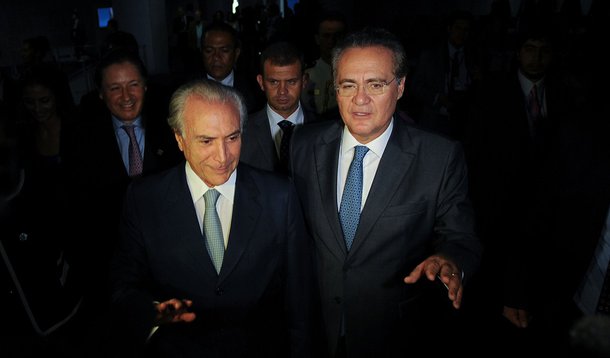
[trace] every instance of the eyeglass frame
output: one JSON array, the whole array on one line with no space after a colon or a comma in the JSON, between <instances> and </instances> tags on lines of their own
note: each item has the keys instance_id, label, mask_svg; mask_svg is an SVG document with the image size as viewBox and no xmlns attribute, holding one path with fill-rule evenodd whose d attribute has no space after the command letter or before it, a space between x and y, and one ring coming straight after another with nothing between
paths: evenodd
<instances>
[{"instance_id":1,"label":"eyeglass frame","mask_svg":"<svg viewBox=\"0 0 610 358\"><path fill-rule=\"evenodd\" d=\"M369 96L375 96L382 95L386 93L386 89L390 84L396 80L398 85L400 85L400 79L397 77L393 77L390 81L370 80L365 83L364 88L365 88L364 92ZM346 81L341 84L334 87L336 91L340 97L351 97L355 96L358 92L360 85L350 81ZM340 93L341 89L341 85L346 83L353 83L355 91L353 94L349 94L345 95ZM370 84L379 84L381 85L380 89L381 93L370 93Z\"/></svg>"}]
</instances>

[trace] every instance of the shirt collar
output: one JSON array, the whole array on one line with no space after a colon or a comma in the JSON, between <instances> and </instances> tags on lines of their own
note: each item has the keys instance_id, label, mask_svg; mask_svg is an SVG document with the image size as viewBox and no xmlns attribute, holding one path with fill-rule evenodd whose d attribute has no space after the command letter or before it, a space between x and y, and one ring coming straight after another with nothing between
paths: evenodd
<instances>
[{"instance_id":1,"label":"shirt collar","mask_svg":"<svg viewBox=\"0 0 610 358\"><path fill-rule=\"evenodd\" d=\"M210 189L193 170L189 163L186 162L185 168L188 187L191 193L193 202L200 200L206 192ZM214 187L222 196L233 203L236 184L236 176L237 170L236 168L225 183Z\"/></svg>"},{"instance_id":2,"label":"shirt collar","mask_svg":"<svg viewBox=\"0 0 610 358\"><path fill-rule=\"evenodd\" d=\"M111 115L112 120L115 130L121 129L120 128L124 125L134 125L132 126L141 128L142 126L142 120L141 116L136 117L136 119L132 121L127 123L127 122L122 121L113 115Z\"/></svg>"},{"instance_id":3,"label":"shirt collar","mask_svg":"<svg viewBox=\"0 0 610 358\"><path fill-rule=\"evenodd\" d=\"M271 122L271 124L276 124L283 120L287 120L291 122L296 125L304 123L304 114L299 102L297 109L289 116L286 118L283 117L276 112L267 104L266 109L267 115Z\"/></svg>"},{"instance_id":4,"label":"shirt collar","mask_svg":"<svg viewBox=\"0 0 610 358\"><path fill-rule=\"evenodd\" d=\"M381 158L389 140L391 134L393 130L393 123L394 119L392 118L388 127L380 136L365 145L372 152L380 158ZM353 148L358 145L364 145L356 140L350 132L346 125L344 127L341 146L341 155L344 155Z\"/></svg>"},{"instance_id":5,"label":"shirt collar","mask_svg":"<svg viewBox=\"0 0 610 358\"><path fill-rule=\"evenodd\" d=\"M206 75L208 79L218 82L223 83L221 84L231 87L235 86L234 85L234 70L231 70L231 71L227 77L226 77L220 81L219 81L212 77L208 74Z\"/></svg>"},{"instance_id":6,"label":"shirt collar","mask_svg":"<svg viewBox=\"0 0 610 358\"><path fill-rule=\"evenodd\" d=\"M539 92L544 85L544 78L541 79L535 82L534 82L529 79L519 70L518 73L518 79L523 92L525 95L529 95L529 94L531 90L534 85L537 85L538 89Z\"/></svg>"}]
</instances>

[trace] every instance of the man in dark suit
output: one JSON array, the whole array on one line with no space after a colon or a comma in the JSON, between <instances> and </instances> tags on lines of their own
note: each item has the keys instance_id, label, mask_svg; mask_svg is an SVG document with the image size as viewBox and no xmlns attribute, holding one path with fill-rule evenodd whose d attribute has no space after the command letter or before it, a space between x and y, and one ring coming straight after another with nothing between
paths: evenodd
<instances>
[{"instance_id":1,"label":"man in dark suit","mask_svg":"<svg viewBox=\"0 0 610 358\"><path fill-rule=\"evenodd\" d=\"M158 327L146 347L158 357L287 357L308 356L310 352L311 261L309 243L296 191L286 177L238 163L241 145L241 132L247 109L236 90L213 81L199 80L180 87L171 99L169 122L187 162L164 173L133 182L127 192L121 226L121 244L112 266L113 300L117 315L125 320L116 325L125 329L124 336L136 342L144 342L153 328ZM209 208L218 213L221 235L211 235L207 217ZM214 206L206 204L205 196L212 192L220 193ZM215 254L212 237L219 239L220 252Z\"/></svg>"},{"instance_id":2,"label":"man in dark suit","mask_svg":"<svg viewBox=\"0 0 610 358\"><path fill-rule=\"evenodd\" d=\"M109 301L108 278L108 264L117 241L119 219L125 190L133 179L163 170L180 162L180 155L170 129L159 110L149 107L147 76L146 69L138 56L129 50L115 50L107 54L98 64L95 77L99 102L90 101L82 110L80 119L66 155L66 164L75 179L71 195L74 221L80 228L87 227L95 229L80 233L78 263L83 266L82 272L86 272L87 289L84 308L93 315L105 318L105 314L100 314ZM125 126L133 126L135 141L131 141ZM137 172L129 172L135 162L140 163ZM130 142L135 155L137 149L138 157L130 156Z\"/></svg>"},{"instance_id":3,"label":"man in dark suit","mask_svg":"<svg viewBox=\"0 0 610 358\"><path fill-rule=\"evenodd\" d=\"M415 118L420 126L427 129L439 132L457 139L462 139L464 128L467 123L467 116L472 94L482 74L480 57L476 48L471 41L471 28L475 21L471 13L459 10L452 12L447 20L445 40L436 45L422 51L418 59L411 79L410 92L414 100Z\"/></svg>"},{"instance_id":4,"label":"man in dark suit","mask_svg":"<svg viewBox=\"0 0 610 358\"><path fill-rule=\"evenodd\" d=\"M241 52L241 45L238 34L234 28L228 24L223 22L215 22L206 29L203 39L202 51L203 53L203 63L207 78L237 89L244 98L249 113L257 111L263 107L264 103L264 96L257 90L254 76L250 76L248 71L236 69Z\"/></svg>"},{"instance_id":5,"label":"man in dark suit","mask_svg":"<svg viewBox=\"0 0 610 358\"><path fill-rule=\"evenodd\" d=\"M262 169L273 171L288 172L288 162L287 151L282 151L282 148L288 149L290 138L296 128L302 124L314 122L317 118L315 113L304 110L300 103L301 92L305 87L307 82L303 70L303 57L299 50L293 45L287 42L278 42L271 45L262 53L260 74L256 77L260 87L267 97L267 106L263 109L249 117L244 128L241 161ZM288 128L281 128L282 124Z\"/></svg>"},{"instance_id":6,"label":"man in dark suit","mask_svg":"<svg viewBox=\"0 0 610 358\"><path fill-rule=\"evenodd\" d=\"M608 150L601 151L589 118L599 118L590 103L585 102L582 92L571 88L559 68L554 66L555 44L550 33L541 28L517 35L515 63L510 72L495 75L484 81L473 107L471 126L466 142L472 197L477 217L477 231L485 249L479 276L471 287L473 302L465 306L466 311L472 310L476 328L494 332L489 338L493 346L508 347L502 351L513 353L542 348L551 356L565 353L565 347L556 342L566 343L571 314L566 308L572 304L572 297L586 269L603 224L607 205L607 181L601 180L597 157ZM566 274L542 278L538 275L559 262L571 262ZM599 168L608 167L603 160Z\"/></svg>"},{"instance_id":7,"label":"man in dark suit","mask_svg":"<svg viewBox=\"0 0 610 358\"><path fill-rule=\"evenodd\" d=\"M454 342L460 328L445 324L461 304L465 281L472 276L479 263L480 245L474 233L473 213L467 195L467 177L464 157L459 143L415 128L395 115L396 105L404 92L405 70L405 49L394 35L384 30L369 28L348 36L333 51L334 77L342 122L329 121L301 128L293 139L292 150L293 176L304 210L308 228L313 237L327 351L331 357L403 357L409 352L439 342ZM348 240L352 227L349 215L342 215L348 200L342 197L356 185L347 185L350 162L364 145L365 151L361 172L362 188L353 192L362 198L351 218L357 217L353 241Z\"/></svg>"}]
</instances>

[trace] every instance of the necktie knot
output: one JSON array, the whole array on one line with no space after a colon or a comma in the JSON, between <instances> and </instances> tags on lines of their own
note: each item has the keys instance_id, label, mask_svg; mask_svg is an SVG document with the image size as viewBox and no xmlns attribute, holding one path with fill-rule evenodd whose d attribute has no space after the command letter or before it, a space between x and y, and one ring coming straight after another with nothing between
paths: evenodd
<instances>
[{"instance_id":1,"label":"necktie knot","mask_svg":"<svg viewBox=\"0 0 610 358\"><path fill-rule=\"evenodd\" d=\"M291 131L294 124L291 122L287 120L283 120L279 122L278 121L278 126L285 132L286 130Z\"/></svg>"},{"instance_id":2,"label":"necktie knot","mask_svg":"<svg viewBox=\"0 0 610 358\"><path fill-rule=\"evenodd\" d=\"M360 166L364 157L368 151L369 150L368 147L364 146L355 146L355 152L353 161L357 162L355 163L360 163Z\"/></svg>"},{"instance_id":3,"label":"necktie knot","mask_svg":"<svg viewBox=\"0 0 610 358\"><path fill-rule=\"evenodd\" d=\"M209 206L215 207L215 206L220 194L216 189L210 189L204 194L204 198L206 206L206 211L208 207Z\"/></svg>"}]
</instances>

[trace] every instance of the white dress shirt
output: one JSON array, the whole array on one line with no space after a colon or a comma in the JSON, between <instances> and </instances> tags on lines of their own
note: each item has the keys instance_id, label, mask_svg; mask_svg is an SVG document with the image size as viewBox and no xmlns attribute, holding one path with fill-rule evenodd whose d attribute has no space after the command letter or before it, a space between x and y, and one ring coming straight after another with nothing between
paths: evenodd
<instances>
[{"instance_id":1,"label":"white dress shirt","mask_svg":"<svg viewBox=\"0 0 610 358\"><path fill-rule=\"evenodd\" d=\"M393 118L388 127L379 137L368 143L364 146L370 148L363 159L363 187L361 209L363 208L367 198L381 158L386 147L393 129ZM349 167L354 157L354 147L358 145L364 145L358 142L349 131L345 125L342 137L338 166L337 185L337 206L339 209Z\"/></svg>"},{"instance_id":2,"label":"white dress shirt","mask_svg":"<svg viewBox=\"0 0 610 358\"><path fill-rule=\"evenodd\" d=\"M277 113L267 104L266 108L267 116L269 121L271 134L271 138L273 138L275 144L276 152L279 157L279 151L283 132L278 125L279 121L286 120L296 125L303 124L304 122L304 114L302 109L300 103L299 103L298 107L289 117L285 118Z\"/></svg>"},{"instance_id":3,"label":"white dress shirt","mask_svg":"<svg viewBox=\"0 0 610 358\"><path fill-rule=\"evenodd\" d=\"M232 218L236 180L237 168L231 175L227 181L221 185L214 187L220 194L216 204L216 209L220 219L222 228L225 247L227 248ZM196 211L201 233L204 235L203 230L203 221L205 210L205 202L203 195L210 189L193 170L188 162L185 166L187 182ZM204 240L201 245L205 245Z\"/></svg>"}]
</instances>

